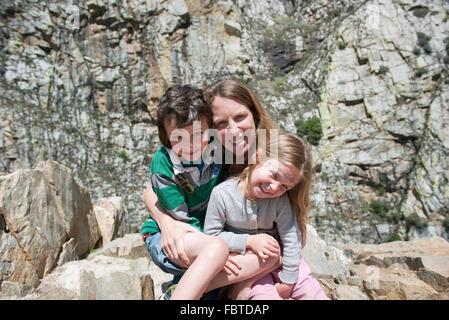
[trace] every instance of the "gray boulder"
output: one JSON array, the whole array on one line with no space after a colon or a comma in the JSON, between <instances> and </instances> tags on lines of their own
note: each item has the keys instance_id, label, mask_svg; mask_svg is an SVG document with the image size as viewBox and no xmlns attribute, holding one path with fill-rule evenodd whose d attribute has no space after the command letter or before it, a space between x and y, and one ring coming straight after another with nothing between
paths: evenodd
<instances>
[{"instance_id":1,"label":"gray boulder","mask_svg":"<svg viewBox=\"0 0 449 320\"><path fill-rule=\"evenodd\" d=\"M88 191L77 182L71 173L70 169L52 161L47 161L38 164L35 169L19 170L11 174L0 176L0 214L3 227L0 231L0 285L5 281L16 283L25 292L39 284L39 280L43 278L59 265L87 254L90 249L94 247L100 237ZM7 287L2 286L2 292Z\"/></svg>"},{"instance_id":2,"label":"gray boulder","mask_svg":"<svg viewBox=\"0 0 449 320\"><path fill-rule=\"evenodd\" d=\"M38 288L31 294L25 297L26 300L30 299L35 300L149 300L153 299L153 283L149 271L150 261L146 258L130 259L116 258L100 255L90 260L84 260L69 262L58 268L44 279Z\"/></svg>"}]
</instances>

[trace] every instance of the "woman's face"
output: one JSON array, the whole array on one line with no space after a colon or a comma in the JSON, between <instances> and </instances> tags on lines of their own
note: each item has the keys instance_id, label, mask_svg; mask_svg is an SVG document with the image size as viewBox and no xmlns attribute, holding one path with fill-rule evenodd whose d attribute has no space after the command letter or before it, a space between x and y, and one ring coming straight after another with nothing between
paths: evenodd
<instances>
[{"instance_id":1,"label":"woman's face","mask_svg":"<svg viewBox=\"0 0 449 320\"><path fill-rule=\"evenodd\" d=\"M247 155L250 146L255 142L256 132L256 128L252 112L247 107L236 100L233 99L216 96L212 103L213 121L215 128L219 131L222 144L236 155Z\"/></svg>"}]
</instances>

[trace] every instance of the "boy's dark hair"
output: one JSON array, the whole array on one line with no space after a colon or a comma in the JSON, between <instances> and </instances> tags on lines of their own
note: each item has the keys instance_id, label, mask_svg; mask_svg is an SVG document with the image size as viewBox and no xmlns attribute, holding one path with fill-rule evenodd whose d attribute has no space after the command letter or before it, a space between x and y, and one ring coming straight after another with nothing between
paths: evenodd
<instances>
[{"instance_id":1,"label":"boy's dark hair","mask_svg":"<svg viewBox=\"0 0 449 320\"><path fill-rule=\"evenodd\" d=\"M190 85L175 85L166 90L157 107L157 123L160 141L166 148L171 148L171 144L164 125L167 118L171 115L175 115L177 123L177 127L181 128L192 125L195 120L200 120L200 117L205 117L210 128L212 125L212 112L210 107L205 100L201 89Z\"/></svg>"}]
</instances>

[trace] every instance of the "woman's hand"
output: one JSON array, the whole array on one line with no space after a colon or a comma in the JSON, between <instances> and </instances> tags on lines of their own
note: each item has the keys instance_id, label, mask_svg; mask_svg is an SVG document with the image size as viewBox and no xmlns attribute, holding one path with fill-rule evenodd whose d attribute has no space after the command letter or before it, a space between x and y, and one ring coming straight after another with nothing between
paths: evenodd
<instances>
[{"instance_id":1,"label":"woman's hand","mask_svg":"<svg viewBox=\"0 0 449 320\"><path fill-rule=\"evenodd\" d=\"M278 241L271 236L267 234L257 234L255 235L248 235L247 240L247 248L251 250L258 255L261 259L267 259L270 257L275 257L280 255L280 249Z\"/></svg>"},{"instance_id":2,"label":"woman's hand","mask_svg":"<svg viewBox=\"0 0 449 320\"><path fill-rule=\"evenodd\" d=\"M179 221L175 220L167 215L163 219L164 223L160 224L161 234L161 246L163 250L167 256L172 262L176 262L180 267L187 268L191 263L187 255L184 250L184 237L185 233L190 232L200 232L199 230L192 226L186 223Z\"/></svg>"},{"instance_id":3,"label":"woman's hand","mask_svg":"<svg viewBox=\"0 0 449 320\"><path fill-rule=\"evenodd\" d=\"M291 299L291 295L294 285L295 284L287 284L282 282L280 283L275 283L275 287L280 297L285 300L290 299Z\"/></svg>"}]
</instances>

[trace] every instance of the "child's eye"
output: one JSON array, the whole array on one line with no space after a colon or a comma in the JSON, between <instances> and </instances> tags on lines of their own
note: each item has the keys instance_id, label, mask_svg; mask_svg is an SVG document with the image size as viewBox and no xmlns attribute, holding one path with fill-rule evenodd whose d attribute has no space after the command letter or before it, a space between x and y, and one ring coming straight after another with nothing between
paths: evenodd
<instances>
[{"instance_id":1,"label":"child's eye","mask_svg":"<svg viewBox=\"0 0 449 320\"><path fill-rule=\"evenodd\" d=\"M278 177L278 176L276 172L272 172L272 174L273 178L277 179Z\"/></svg>"}]
</instances>

